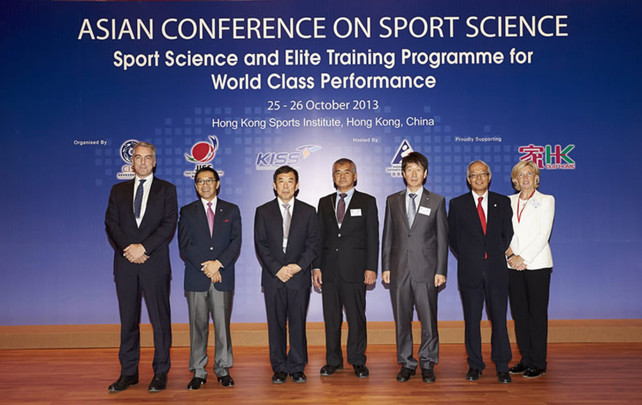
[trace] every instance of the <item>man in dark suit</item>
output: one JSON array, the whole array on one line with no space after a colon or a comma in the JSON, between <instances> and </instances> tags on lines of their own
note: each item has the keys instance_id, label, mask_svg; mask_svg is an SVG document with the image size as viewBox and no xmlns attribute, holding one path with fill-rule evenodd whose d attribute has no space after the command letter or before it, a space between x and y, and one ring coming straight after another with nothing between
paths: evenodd
<instances>
[{"instance_id":1,"label":"man in dark suit","mask_svg":"<svg viewBox=\"0 0 642 405\"><path fill-rule=\"evenodd\" d=\"M343 158L336 161L333 165L333 179L337 192L319 199L318 211L321 246L320 255L313 272L313 281L316 288L322 289L322 295L326 342L326 363L321 369L321 375L328 376L343 367L343 357L341 347L341 330L344 307L348 324L347 353L347 360L352 365L356 376L363 379L370 374L366 364L367 333L365 312L366 306L366 287L375 283L378 264L379 237L378 226L378 216L375 197L354 190L357 180L356 165L351 160Z\"/></svg>"},{"instance_id":2,"label":"man in dark suit","mask_svg":"<svg viewBox=\"0 0 642 405\"><path fill-rule=\"evenodd\" d=\"M233 364L233 358L230 325L234 288L235 263L240 253L241 241L241 218L238 206L217 198L220 188L219 174L212 167L202 167L195 173L195 185L199 199L183 207L180 212L179 229L178 235L181 256L185 263L184 289L188 304L190 327L190 354L189 369L195 374L187 386L188 390L199 389L207 380L206 366L208 361L207 350L210 314L213 320L215 332L215 359L213 368L219 382L225 387L231 387L235 384L228 370Z\"/></svg>"},{"instance_id":3,"label":"man in dark suit","mask_svg":"<svg viewBox=\"0 0 642 405\"><path fill-rule=\"evenodd\" d=\"M387 197L382 245L382 278L385 283L389 283L396 329L397 355L398 363L403 366L397 376L398 382L405 382L414 374L418 363L413 354L412 322L414 305L421 323L421 342L418 354L423 381L429 383L435 382L434 365L439 361L439 341L437 323L437 295L439 287L446 283L448 253L448 228L444 198L423 188L428 172L428 159L418 152L411 152L402 159L402 175L407 188Z\"/></svg>"},{"instance_id":4,"label":"man in dark suit","mask_svg":"<svg viewBox=\"0 0 642 405\"><path fill-rule=\"evenodd\" d=\"M109 392L118 392L138 383L138 367L140 351L140 333L141 299L144 295L153 331L155 349L153 363L154 377L147 389L151 392L165 390L170 363L171 331L170 305L169 298L171 274L168 246L175 232L177 219L177 197L175 185L154 177L153 172L156 165L156 148L149 143L139 142L134 146L133 159L133 168L136 175L135 179L117 184L111 190L105 221L107 234L114 249L114 273L121 323L121 337L119 355L121 366L121 376L109 388Z\"/></svg>"},{"instance_id":5,"label":"man in dark suit","mask_svg":"<svg viewBox=\"0 0 642 405\"><path fill-rule=\"evenodd\" d=\"M449 224L449 236L451 248L458 261L458 282L462 301L465 324L465 343L468 355L469 369L465 378L470 381L478 380L485 365L482 358L480 324L485 301L489 320L492 325L491 358L495 363L498 379L502 383L511 383L508 365L512 355L506 325L506 320L508 289L508 270L505 255L513 235L511 206L508 197L488 191L491 179L490 167L483 161L474 161L467 167L467 181L472 191L450 201L448 220Z\"/></svg>"},{"instance_id":6,"label":"man in dark suit","mask_svg":"<svg viewBox=\"0 0 642 405\"><path fill-rule=\"evenodd\" d=\"M254 235L256 252L262 268L262 283L265 301L268 326L270 359L274 374L271 381L276 384L285 383L288 373L295 383L306 383L306 377L303 372L308 360L307 351L306 320L311 288L311 266L318 253L319 236L315 208L295 198L299 187L298 171L288 166L282 166L276 170L273 176L273 185L277 198L257 208L255 216ZM288 337L290 345L289 353L286 348Z\"/></svg>"}]
</instances>

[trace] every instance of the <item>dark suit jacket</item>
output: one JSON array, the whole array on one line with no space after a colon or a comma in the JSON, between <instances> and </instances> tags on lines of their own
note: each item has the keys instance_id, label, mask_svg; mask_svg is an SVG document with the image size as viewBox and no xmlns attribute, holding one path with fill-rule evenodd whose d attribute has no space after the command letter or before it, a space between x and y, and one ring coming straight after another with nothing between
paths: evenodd
<instances>
[{"instance_id":1,"label":"dark suit jacket","mask_svg":"<svg viewBox=\"0 0 642 405\"><path fill-rule=\"evenodd\" d=\"M213 233L210 237L208 222L201 198L181 208L180 214L178 238L181 256L185 263L185 272L184 287L186 291L208 291L211 281L201 270L201 263L211 260L219 260L223 266L220 271L222 278L220 282L213 284L218 291L230 291L234 289L235 273L234 265L240 253L241 241L241 219L239 207L218 198L214 220Z\"/></svg>"},{"instance_id":2,"label":"dark suit jacket","mask_svg":"<svg viewBox=\"0 0 642 405\"><path fill-rule=\"evenodd\" d=\"M145 213L140 227L137 226L134 214L133 205L134 179L116 184L112 188L107 209L105 222L108 235L114 249L114 273L121 271L151 271L163 273L171 273L168 245L173 237L176 227L178 213L176 187L172 184L154 176L149 195ZM129 244L141 243L145 248L149 258L144 264L132 264L123 255L123 251Z\"/></svg>"},{"instance_id":3,"label":"dark suit jacket","mask_svg":"<svg viewBox=\"0 0 642 405\"><path fill-rule=\"evenodd\" d=\"M509 198L493 192L488 193L487 224L487 233L484 235L474 199L470 192L450 200L450 206L448 215L450 244L453 252L458 260L458 280L460 287L473 288L480 286L482 282L482 272L486 271L490 282L508 283L508 273L505 252L509 245L513 235L512 220L512 211ZM485 252L488 257L484 260Z\"/></svg>"},{"instance_id":4,"label":"dark suit jacket","mask_svg":"<svg viewBox=\"0 0 642 405\"><path fill-rule=\"evenodd\" d=\"M314 207L296 199L293 208L288 238L288 243L285 254L282 249L283 235L283 218L276 198L256 208L254 228L254 236L256 252L262 268L262 287L267 288L311 288L311 266L318 254L319 236L316 214ZM276 277L276 273L284 266L291 263L295 263L303 269L285 283Z\"/></svg>"},{"instance_id":5,"label":"dark suit jacket","mask_svg":"<svg viewBox=\"0 0 642 405\"><path fill-rule=\"evenodd\" d=\"M315 264L315 268L319 268L322 273L323 281L344 281L358 283L364 283L364 270L371 270L377 273L379 250L379 228L377 207L375 197L355 190L348 207L340 230L336 219L335 210L336 192L319 199L318 213L321 242L320 258Z\"/></svg>"},{"instance_id":6,"label":"dark suit jacket","mask_svg":"<svg viewBox=\"0 0 642 405\"><path fill-rule=\"evenodd\" d=\"M387 197L384 226L382 241L382 270L389 270L392 285L407 279L417 282L433 282L435 274L447 276L448 246L448 228L444 197L430 192L424 188L417 212L412 227L408 226L407 214L406 189Z\"/></svg>"}]
</instances>

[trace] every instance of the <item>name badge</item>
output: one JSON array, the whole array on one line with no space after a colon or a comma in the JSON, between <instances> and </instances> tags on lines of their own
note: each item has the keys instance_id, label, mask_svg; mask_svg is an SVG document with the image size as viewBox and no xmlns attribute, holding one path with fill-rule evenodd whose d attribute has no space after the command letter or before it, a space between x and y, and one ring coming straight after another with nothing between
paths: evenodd
<instances>
[{"instance_id":1,"label":"name badge","mask_svg":"<svg viewBox=\"0 0 642 405\"><path fill-rule=\"evenodd\" d=\"M431 209L427 207L420 206L418 212L419 214L429 216L431 212Z\"/></svg>"},{"instance_id":2,"label":"name badge","mask_svg":"<svg viewBox=\"0 0 642 405\"><path fill-rule=\"evenodd\" d=\"M362 214L361 209L350 209L350 215L353 217L357 217L362 216Z\"/></svg>"}]
</instances>

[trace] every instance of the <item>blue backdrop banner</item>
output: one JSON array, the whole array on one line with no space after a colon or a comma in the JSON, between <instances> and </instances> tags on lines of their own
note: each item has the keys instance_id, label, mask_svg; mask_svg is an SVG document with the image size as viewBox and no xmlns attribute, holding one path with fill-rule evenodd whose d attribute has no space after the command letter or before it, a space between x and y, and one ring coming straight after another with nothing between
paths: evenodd
<instances>
[{"instance_id":1,"label":"blue backdrop banner","mask_svg":"<svg viewBox=\"0 0 642 405\"><path fill-rule=\"evenodd\" d=\"M556 196L556 215L551 241L554 260L550 309L551 319L640 318L639 292L642 288L642 210L637 208L642 184L635 160L642 147L642 35L639 27L642 5L639 1L452 1L370 0L216 2L83 2L10 0L0 3L1 100L0 119L1 180L0 285L0 325L86 324L119 323L112 269L113 252L105 234L104 217L111 185L131 177L131 146L136 140L154 143L158 148L157 176L176 184L180 207L196 199L192 176L197 167L211 164L221 175L221 198L239 204L243 222L243 244L237 267L233 322L265 322L259 267L254 250L252 225L255 207L272 198L272 173L284 163L300 170L300 199L316 206L319 198L332 192L331 164L342 156L357 162L358 189L377 197L381 227L386 196L405 187L399 173L401 156L414 149L430 159L427 188L450 199L467 191L465 173L468 162L482 158L493 170L491 190L511 195L510 169L518 160L534 160L541 169L541 191ZM187 307L183 292L183 268L175 238L172 243L172 321L187 322ZM451 255L447 287L439 296L440 320L463 319L456 281L456 261ZM367 297L368 321L393 320L389 292L380 280ZM313 291L308 320L322 321L321 294Z\"/></svg>"}]
</instances>

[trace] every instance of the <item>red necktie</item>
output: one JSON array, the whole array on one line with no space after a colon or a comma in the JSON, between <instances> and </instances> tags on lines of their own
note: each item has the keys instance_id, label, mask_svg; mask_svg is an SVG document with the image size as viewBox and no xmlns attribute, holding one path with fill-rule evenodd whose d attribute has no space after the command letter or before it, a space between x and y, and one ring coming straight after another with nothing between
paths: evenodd
<instances>
[{"instance_id":1,"label":"red necktie","mask_svg":"<svg viewBox=\"0 0 642 405\"><path fill-rule=\"evenodd\" d=\"M479 216L483 231L484 235L486 234L487 226L485 214L483 209L482 204L483 197L478 197L478 203L477 208Z\"/></svg>"},{"instance_id":2,"label":"red necktie","mask_svg":"<svg viewBox=\"0 0 642 405\"><path fill-rule=\"evenodd\" d=\"M486 235L487 226L485 214L483 209L482 204L483 197L478 197L478 203L477 208L479 216L483 231L484 235ZM483 258L487 259L487 252L485 252L485 257Z\"/></svg>"}]
</instances>

